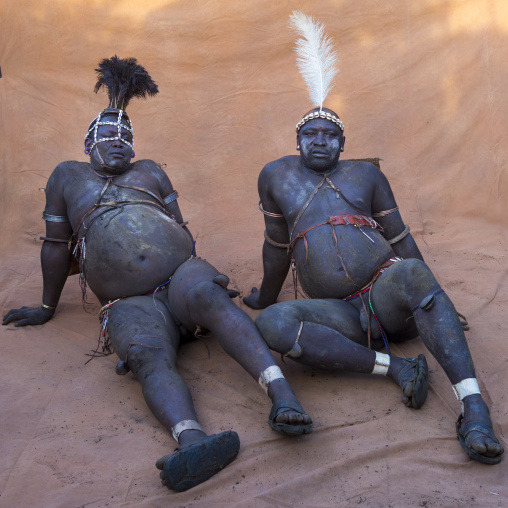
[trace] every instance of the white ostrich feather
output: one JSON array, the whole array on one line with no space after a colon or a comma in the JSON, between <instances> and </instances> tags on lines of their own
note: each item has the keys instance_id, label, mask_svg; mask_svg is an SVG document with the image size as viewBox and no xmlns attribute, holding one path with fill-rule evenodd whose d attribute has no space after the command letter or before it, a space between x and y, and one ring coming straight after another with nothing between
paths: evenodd
<instances>
[{"instance_id":1,"label":"white ostrich feather","mask_svg":"<svg viewBox=\"0 0 508 508\"><path fill-rule=\"evenodd\" d=\"M314 106L322 109L324 101L333 86L333 79L338 72L336 52L333 50L332 39L324 33L324 25L316 21L310 16L305 15L300 11L293 11L290 17L289 25L300 37L296 42L297 66L308 87L310 98Z\"/></svg>"}]
</instances>

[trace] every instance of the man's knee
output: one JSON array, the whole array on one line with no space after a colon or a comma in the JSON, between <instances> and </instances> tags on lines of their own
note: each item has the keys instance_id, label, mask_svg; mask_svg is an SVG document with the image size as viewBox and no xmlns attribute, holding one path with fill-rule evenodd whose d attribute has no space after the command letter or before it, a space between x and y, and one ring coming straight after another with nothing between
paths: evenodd
<instances>
[{"instance_id":1,"label":"man's knee","mask_svg":"<svg viewBox=\"0 0 508 508\"><path fill-rule=\"evenodd\" d=\"M232 305L234 306L230 300L226 291L222 286L210 280L211 281L203 281L195 285L188 294L188 306L194 318L196 314L211 311L218 311L225 310Z\"/></svg>"},{"instance_id":2,"label":"man's knee","mask_svg":"<svg viewBox=\"0 0 508 508\"><path fill-rule=\"evenodd\" d=\"M291 349L296 339L296 331L301 323L298 317L292 308L284 308L284 304L276 304L262 311L255 320L255 324L264 340L270 349L277 351L281 353L285 353Z\"/></svg>"},{"instance_id":3,"label":"man's knee","mask_svg":"<svg viewBox=\"0 0 508 508\"><path fill-rule=\"evenodd\" d=\"M162 339L154 337L155 338L145 338L141 340L134 340L129 346L126 359L126 363L131 370L136 373L142 371L148 370L152 373L159 365L168 368L174 368L176 361L176 351L171 345Z\"/></svg>"},{"instance_id":4,"label":"man's knee","mask_svg":"<svg viewBox=\"0 0 508 508\"><path fill-rule=\"evenodd\" d=\"M426 263L418 259L406 259L396 268L398 268L397 272L412 286L416 286L422 289L427 289L437 284L437 281Z\"/></svg>"}]
</instances>

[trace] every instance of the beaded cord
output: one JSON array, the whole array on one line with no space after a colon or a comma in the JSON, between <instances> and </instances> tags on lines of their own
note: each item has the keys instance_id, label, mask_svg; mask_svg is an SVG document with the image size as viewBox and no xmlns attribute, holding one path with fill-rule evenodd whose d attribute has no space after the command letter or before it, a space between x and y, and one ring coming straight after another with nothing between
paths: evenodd
<instances>
[{"instance_id":1,"label":"beaded cord","mask_svg":"<svg viewBox=\"0 0 508 508\"><path fill-rule=\"evenodd\" d=\"M103 111L99 113L95 120L95 124L91 127L89 129L85 138L88 138L93 130L93 142L90 148L90 154L96 145L101 142L119 140L134 150L134 144L121 137L122 129L129 131L133 135L132 121L127 116L128 126L121 122L124 111L122 110L118 110L118 117L116 122L106 121L101 121L102 117L112 113ZM98 138L97 135L99 126L109 125L116 126L118 132L117 136L113 137Z\"/></svg>"},{"instance_id":2,"label":"beaded cord","mask_svg":"<svg viewBox=\"0 0 508 508\"><path fill-rule=\"evenodd\" d=\"M344 125L342 121L336 116L330 113L326 113L323 111L316 112L310 113L304 117L303 117L301 121L297 123L296 127L296 131L299 132L300 128L306 123L311 120L319 118L325 119L330 121L334 123L344 132Z\"/></svg>"}]
</instances>

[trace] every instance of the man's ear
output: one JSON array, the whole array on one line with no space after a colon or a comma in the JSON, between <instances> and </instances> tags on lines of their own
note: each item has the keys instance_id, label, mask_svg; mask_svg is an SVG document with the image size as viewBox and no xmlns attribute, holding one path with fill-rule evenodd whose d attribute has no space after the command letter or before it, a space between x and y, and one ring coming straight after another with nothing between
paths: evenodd
<instances>
[{"instance_id":1,"label":"man's ear","mask_svg":"<svg viewBox=\"0 0 508 508\"><path fill-rule=\"evenodd\" d=\"M296 139L296 150L299 151L300 149L299 134L297 134Z\"/></svg>"},{"instance_id":2,"label":"man's ear","mask_svg":"<svg viewBox=\"0 0 508 508\"><path fill-rule=\"evenodd\" d=\"M343 152L344 150L346 138L345 136L342 136L342 139L340 151Z\"/></svg>"},{"instance_id":3,"label":"man's ear","mask_svg":"<svg viewBox=\"0 0 508 508\"><path fill-rule=\"evenodd\" d=\"M92 144L90 139L88 138L86 138L84 142L84 146L89 149L91 147L91 143Z\"/></svg>"}]
</instances>

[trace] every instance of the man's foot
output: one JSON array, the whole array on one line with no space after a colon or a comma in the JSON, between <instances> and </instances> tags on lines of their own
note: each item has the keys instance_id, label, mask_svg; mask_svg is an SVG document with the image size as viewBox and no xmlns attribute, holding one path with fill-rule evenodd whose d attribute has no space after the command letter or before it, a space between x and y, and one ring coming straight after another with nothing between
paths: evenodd
<instances>
[{"instance_id":1,"label":"man's foot","mask_svg":"<svg viewBox=\"0 0 508 508\"><path fill-rule=\"evenodd\" d=\"M428 392L428 366L424 355L420 354L417 358L410 358L404 359L392 357L393 368L390 368L389 375L393 380L397 382L402 389L403 394L401 401L409 408L417 409L421 407L427 398ZM394 367L398 364L398 368Z\"/></svg>"},{"instance_id":2,"label":"man's foot","mask_svg":"<svg viewBox=\"0 0 508 508\"><path fill-rule=\"evenodd\" d=\"M161 470L160 476L163 484L169 489L182 492L204 482L224 468L235 459L239 451L240 443L238 434L233 431L226 431L219 434L203 437L190 442L179 447L173 454L164 456L156 462L156 467Z\"/></svg>"},{"instance_id":3,"label":"man's foot","mask_svg":"<svg viewBox=\"0 0 508 508\"><path fill-rule=\"evenodd\" d=\"M301 406L297 401L285 400L280 400L272 406L268 421L271 428L276 431L289 435L295 435L308 434L312 432L312 420L305 412Z\"/></svg>"},{"instance_id":4,"label":"man's foot","mask_svg":"<svg viewBox=\"0 0 508 508\"><path fill-rule=\"evenodd\" d=\"M500 462L504 451L503 447L499 442L494 433L487 406L480 395L472 395L464 398L464 415L460 415L456 424L457 436L462 447L470 458L486 464L496 464Z\"/></svg>"}]
</instances>

